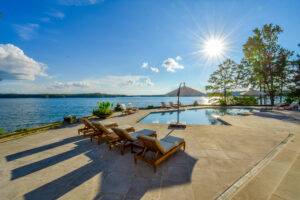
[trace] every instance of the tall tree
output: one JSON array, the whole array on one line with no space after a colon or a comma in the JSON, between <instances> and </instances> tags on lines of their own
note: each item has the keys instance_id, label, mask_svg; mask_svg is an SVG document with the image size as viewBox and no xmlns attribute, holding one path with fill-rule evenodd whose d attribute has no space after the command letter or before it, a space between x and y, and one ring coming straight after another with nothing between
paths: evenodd
<instances>
[{"instance_id":1,"label":"tall tree","mask_svg":"<svg viewBox=\"0 0 300 200\"><path fill-rule=\"evenodd\" d=\"M278 35L283 32L280 26L271 24L265 24L261 30L257 28L253 30L254 36L248 38L247 42L243 46L243 51L245 56L250 63L253 67L253 71L257 73L258 77L258 80L261 80L260 87L269 95L270 99L272 105L274 105L275 95L278 90L278 86L277 82L278 80L278 76L282 71L282 63L278 60L285 56L287 58L292 54L289 50L284 50L278 43Z\"/></svg>"},{"instance_id":2,"label":"tall tree","mask_svg":"<svg viewBox=\"0 0 300 200\"><path fill-rule=\"evenodd\" d=\"M237 67L237 65L233 60L227 59L222 64L218 65L218 69L211 74L210 77L208 81L210 84L206 86L206 90L212 91L215 92L219 92L223 94L223 98L226 104L227 100L228 92L236 87L236 83L235 79Z\"/></svg>"}]
</instances>

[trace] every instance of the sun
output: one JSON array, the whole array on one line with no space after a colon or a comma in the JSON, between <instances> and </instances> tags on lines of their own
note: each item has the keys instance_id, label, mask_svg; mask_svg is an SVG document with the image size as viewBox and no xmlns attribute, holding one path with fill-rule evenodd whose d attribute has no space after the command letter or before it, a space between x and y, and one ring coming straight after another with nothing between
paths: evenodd
<instances>
[{"instance_id":1,"label":"sun","mask_svg":"<svg viewBox=\"0 0 300 200\"><path fill-rule=\"evenodd\" d=\"M224 55L224 49L225 45L223 41L219 39L213 38L211 38L205 41L204 42L203 50L206 55L210 57L220 57L223 53Z\"/></svg>"}]
</instances>

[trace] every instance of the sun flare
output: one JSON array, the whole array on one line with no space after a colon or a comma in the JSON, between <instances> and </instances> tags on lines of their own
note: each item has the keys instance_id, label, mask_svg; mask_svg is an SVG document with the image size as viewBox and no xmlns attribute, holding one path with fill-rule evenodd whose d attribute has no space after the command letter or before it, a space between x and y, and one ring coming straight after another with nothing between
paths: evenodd
<instances>
[{"instance_id":1,"label":"sun flare","mask_svg":"<svg viewBox=\"0 0 300 200\"><path fill-rule=\"evenodd\" d=\"M216 57L221 56L224 52L224 44L221 40L217 39L210 39L204 42L204 46L203 49L206 54L210 57Z\"/></svg>"}]
</instances>

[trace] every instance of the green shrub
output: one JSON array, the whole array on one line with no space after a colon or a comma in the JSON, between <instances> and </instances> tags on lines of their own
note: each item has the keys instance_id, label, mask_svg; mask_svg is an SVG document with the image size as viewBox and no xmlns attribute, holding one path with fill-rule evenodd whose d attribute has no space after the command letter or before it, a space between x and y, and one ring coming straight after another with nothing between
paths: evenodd
<instances>
[{"instance_id":1,"label":"green shrub","mask_svg":"<svg viewBox=\"0 0 300 200\"><path fill-rule=\"evenodd\" d=\"M113 104L112 104L108 102L98 102L98 109L94 109L93 111L93 115L100 117L107 117L111 115L112 115L113 111L109 109L112 108L113 108Z\"/></svg>"},{"instance_id":2,"label":"green shrub","mask_svg":"<svg viewBox=\"0 0 300 200\"><path fill-rule=\"evenodd\" d=\"M114 111L122 111L122 109L119 103L117 103L116 108L115 106Z\"/></svg>"},{"instance_id":3,"label":"green shrub","mask_svg":"<svg viewBox=\"0 0 300 200\"><path fill-rule=\"evenodd\" d=\"M0 135L5 133L5 130L1 128L0 129Z\"/></svg>"},{"instance_id":4,"label":"green shrub","mask_svg":"<svg viewBox=\"0 0 300 200\"><path fill-rule=\"evenodd\" d=\"M193 106L198 106L199 105L197 100L195 100L193 104Z\"/></svg>"},{"instance_id":5,"label":"green shrub","mask_svg":"<svg viewBox=\"0 0 300 200\"><path fill-rule=\"evenodd\" d=\"M232 99L231 104L234 105L246 106L249 105L256 105L258 104L257 99L253 96L243 96L239 97L235 96Z\"/></svg>"},{"instance_id":6,"label":"green shrub","mask_svg":"<svg viewBox=\"0 0 300 200\"><path fill-rule=\"evenodd\" d=\"M147 109L148 108L149 109L153 109L155 107L152 105L148 105Z\"/></svg>"},{"instance_id":7,"label":"green shrub","mask_svg":"<svg viewBox=\"0 0 300 200\"><path fill-rule=\"evenodd\" d=\"M285 102L288 104L290 104L298 100L296 97L289 96L285 98Z\"/></svg>"}]
</instances>

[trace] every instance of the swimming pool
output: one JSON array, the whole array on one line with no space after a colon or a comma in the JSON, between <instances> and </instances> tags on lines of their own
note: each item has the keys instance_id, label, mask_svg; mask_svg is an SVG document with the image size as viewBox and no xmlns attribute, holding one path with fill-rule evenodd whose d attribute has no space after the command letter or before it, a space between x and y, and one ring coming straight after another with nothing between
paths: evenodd
<instances>
[{"instance_id":1,"label":"swimming pool","mask_svg":"<svg viewBox=\"0 0 300 200\"><path fill-rule=\"evenodd\" d=\"M259 110L253 109L235 109L237 108L229 109L223 109L207 108L205 109L197 109L183 110L179 111L180 121L181 122L188 124L207 125L222 125L227 124L217 119L217 116L230 115L237 116L241 116L237 113L248 112L259 112ZM168 124L172 122L176 122L177 120L177 111L167 111L163 112L155 112L151 113L144 118L139 121L139 123L163 123Z\"/></svg>"}]
</instances>

